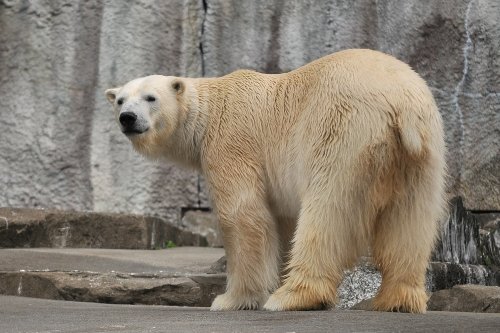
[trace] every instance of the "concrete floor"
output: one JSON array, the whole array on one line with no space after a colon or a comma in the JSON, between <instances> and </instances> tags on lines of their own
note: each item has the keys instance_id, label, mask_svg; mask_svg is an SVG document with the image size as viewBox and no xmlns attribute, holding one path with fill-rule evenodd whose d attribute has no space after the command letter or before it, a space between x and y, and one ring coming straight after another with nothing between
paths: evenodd
<instances>
[{"instance_id":1,"label":"concrete floor","mask_svg":"<svg viewBox=\"0 0 500 333\"><path fill-rule=\"evenodd\" d=\"M500 314L478 314L474 313L430 312L423 315L371 312L348 310L297 312L242 311L236 312L211 312L205 308L193 308L160 306L120 305L47 300L10 296L0 296L0 333L35 333L76 332L80 333L113 332L205 332L344 332L500 332Z\"/></svg>"}]
</instances>

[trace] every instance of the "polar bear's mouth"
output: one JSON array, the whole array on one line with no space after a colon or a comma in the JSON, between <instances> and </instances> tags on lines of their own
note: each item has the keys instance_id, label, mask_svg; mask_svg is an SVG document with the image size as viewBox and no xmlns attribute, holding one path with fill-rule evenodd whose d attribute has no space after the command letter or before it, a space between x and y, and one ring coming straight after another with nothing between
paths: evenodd
<instances>
[{"instance_id":1,"label":"polar bear's mouth","mask_svg":"<svg viewBox=\"0 0 500 333\"><path fill-rule=\"evenodd\" d=\"M130 136L142 134L148 131L149 129L149 127L143 130L135 129L136 128L130 129L126 129L122 131L125 135Z\"/></svg>"},{"instance_id":2,"label":"polar bear's mouth","mask_svg":"<svg viewBox=\"0 0 500 333\"><path fill-rule=\"evenodd\" d=\"M121 126L121 129L124 134L128 136L141 134L145 132L149 129L149 125L142 115L132 111L125 111L121 112L118 119Z\"/></svg>"}]
</instances>

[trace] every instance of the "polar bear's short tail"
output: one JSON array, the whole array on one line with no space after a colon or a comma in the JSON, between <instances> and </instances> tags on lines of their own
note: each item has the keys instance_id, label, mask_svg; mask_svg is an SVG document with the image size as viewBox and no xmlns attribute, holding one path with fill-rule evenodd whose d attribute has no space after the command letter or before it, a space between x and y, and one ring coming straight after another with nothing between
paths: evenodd
<instances>
[{"instance_id":1,"label":"polar bear's short tail","mask_svg":"<svg viewBox=\"0 0 500 333\"><path fill-rule=\"evenodd\" d=\"M410 124L406 124L402 123L399 128L399 132L403 147L404 147L408 154L414 157L420 156L423 150L423 144L421 135L417 127Z\"/></svg>"},{"instance_id":2,"label":"polar bear's short tail","mask_svg":"<svg viewBox=\"0 0 500 333\"><path fill-rule=\"evenodd\" d=\"M430 145L440 145L442 140L442 122L437 107L434 102L426 103L419 103L412 100L411 106L401 110L397 119L397 124L396 124L402 147L411 157L416 158L421 157L429 147L430 142L436 141ZM415 107L420 108L415 111Z\"/></svg>"}]
</instances>

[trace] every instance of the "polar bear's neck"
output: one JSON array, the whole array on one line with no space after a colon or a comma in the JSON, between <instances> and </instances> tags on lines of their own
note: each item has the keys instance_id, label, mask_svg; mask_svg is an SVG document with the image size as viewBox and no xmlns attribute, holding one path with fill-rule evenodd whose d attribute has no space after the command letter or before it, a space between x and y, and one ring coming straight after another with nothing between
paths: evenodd
<instances>
[{"instance_id":1,"label":"polar bear's neck","mask_svg":"<svg viewBox=\"0 0 500 333\"><path fill-rule=\"evenodd\" d=\"M209 84L214 79L200 78L184 78L186 84L185 99L186 102L185 106L184 115L180 121L179 126L174 135L175 137L171 140L172 146L168 147L168 154L170 158L175 160L180 163L197 169L201 169L201 153L207 124L209 116Z\"/></svg>"}]
</instances>

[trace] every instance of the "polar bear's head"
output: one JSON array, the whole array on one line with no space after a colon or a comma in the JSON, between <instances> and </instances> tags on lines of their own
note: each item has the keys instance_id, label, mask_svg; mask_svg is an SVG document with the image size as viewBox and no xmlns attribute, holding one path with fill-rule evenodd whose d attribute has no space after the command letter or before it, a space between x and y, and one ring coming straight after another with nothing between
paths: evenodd
<instances>
[{"instance_id":1,"label":"polar bear's head","mask_svg":"<svg viewBox=\"0 0 500 333\"><path fill-rule=\"evenodd\" d=\"M182 96L185 89L185 84L181 78L163 76L159 75L153 75L133 80L121 87L109 89L105 92L107 99L114 107L115 116L122 132L130 139L135 149L150 157L157 157L166 153L170 145L169 140L177 128L185 110Z\"/></svg>"}]
</instances>

